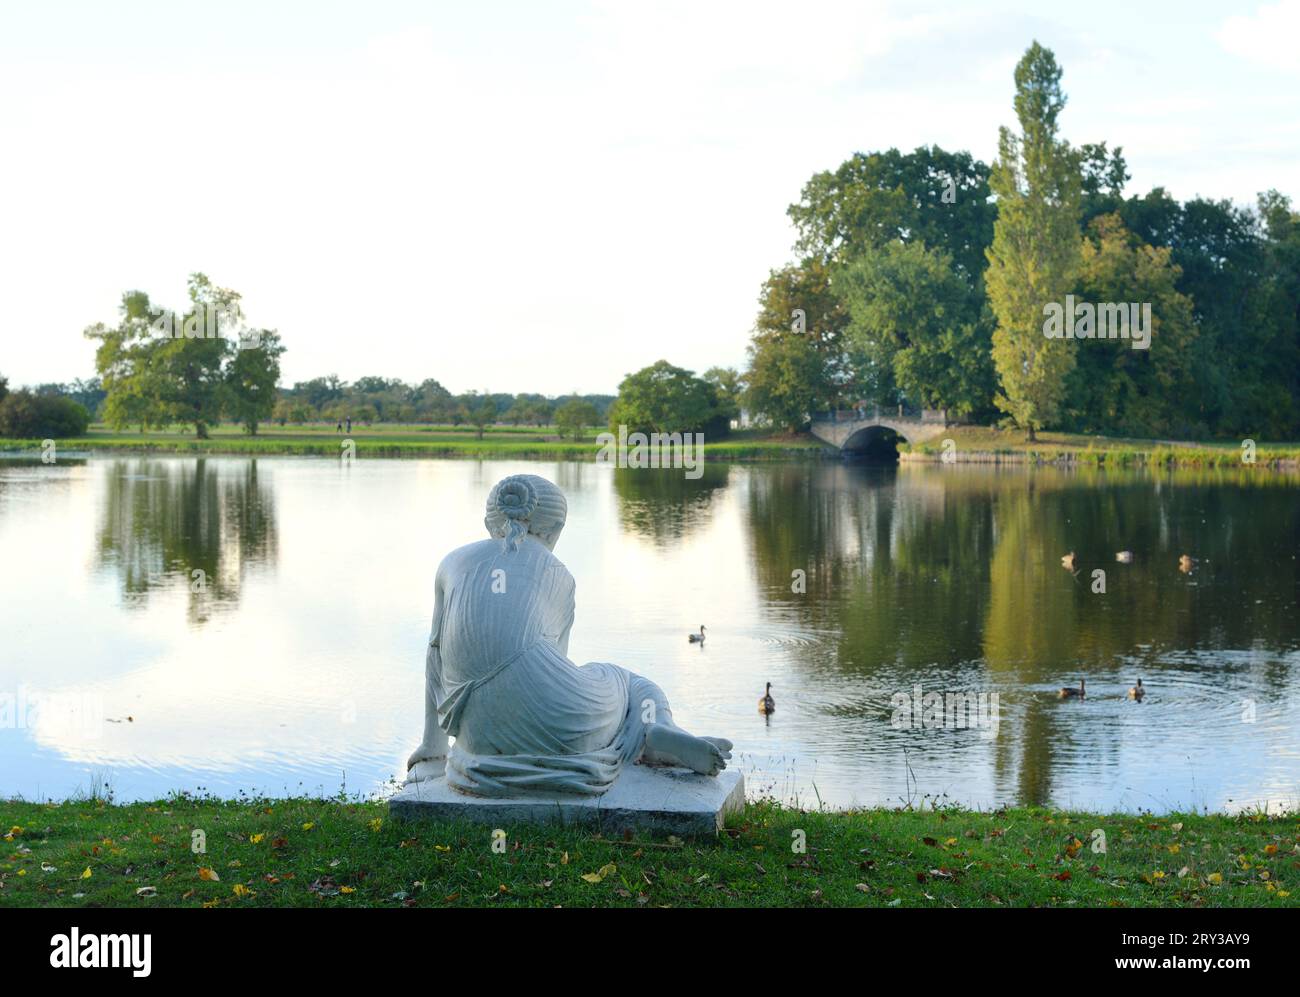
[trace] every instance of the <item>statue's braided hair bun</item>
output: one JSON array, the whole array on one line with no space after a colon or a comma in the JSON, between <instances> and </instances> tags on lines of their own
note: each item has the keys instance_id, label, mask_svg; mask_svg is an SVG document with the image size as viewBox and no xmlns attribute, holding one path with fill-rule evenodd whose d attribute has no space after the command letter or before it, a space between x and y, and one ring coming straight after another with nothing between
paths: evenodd
<instances>
[{"instance_id":1,"label":"statue's braided hair bun","mask_svg":"<svg viewBox=\"0 0 1300 997\"><path fill-rule=\"evenodd\" d=\"M536 490L526 477L518 475L506 478L496 486L495 506L498 512L509 521L504 539L506 548L514 551L528 531L527 524L537 507L538 497Z\"/></svg>"},{"instance_id":2,"label":"statue's braided hair bun","mask_svg":"<svg viewBox=\"0 0 1300 997\"><path fill-rule=\"evenodd\" d=\"M567 503L563 494L553 483L537 475L518 474L501 479L489 492L486 503L486 516L484 522L490 536L501 540L505 551L517 551L526 535L534 534L552 546L567 518Z\"/></svg>"}]
</instances>

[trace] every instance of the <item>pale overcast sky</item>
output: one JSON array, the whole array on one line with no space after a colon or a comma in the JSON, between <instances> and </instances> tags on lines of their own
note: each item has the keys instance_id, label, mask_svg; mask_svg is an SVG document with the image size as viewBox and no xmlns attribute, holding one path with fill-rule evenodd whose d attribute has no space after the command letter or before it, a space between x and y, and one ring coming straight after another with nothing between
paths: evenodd
<instances>
[{"instance_id":1,"label":"pale overcast sky","mask_svg":"<svg viewBox=\"0 0 1300 997\"><path fill-rule=\"evenodd\" d=\"M1056 51L1069 100L1062 127L1070 141L1123 145L1137 193L1162 184L1180 198L1198 195L1248 202L1269 186L1300 200L1300 3L1149 3L897 4L885 2L380 2L1 2L0 14L0 371L18 384L91 376L94 350L80 332L94 321L113 321L122 291L138 287L165 305L182 304L187 273L197 270L242 293L249 320L283 334L285 384L326 373L438 379L451 390L612 392L624 374L661 358L698 371L713 365L741 365L762 279L793 256L786 208L813 171L834 167L855 151L935 144L992 159L998 125L1012 123L1012 67L1033 38Z\"/></svg>"}]
</instances>

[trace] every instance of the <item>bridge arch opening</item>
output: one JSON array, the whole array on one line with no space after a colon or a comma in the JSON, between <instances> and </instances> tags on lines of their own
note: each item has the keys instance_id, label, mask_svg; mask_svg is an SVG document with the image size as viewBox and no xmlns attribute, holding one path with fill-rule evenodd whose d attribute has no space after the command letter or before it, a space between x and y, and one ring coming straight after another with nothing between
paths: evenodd
<instances>
[{"instance_id":1,"label":"bridge arch opening","mask_svg":"<svg viewBox=\"0 0 1300 997\"><path fill-rule=\"evenodd\" d=\"M844 455L873 462L881 462L896 463L899 458L897 446L901 442L907 442L905 438L894 430L885 426L870 426L856 431L846 439L841 449Z\"/></svg>"}]
</instances>

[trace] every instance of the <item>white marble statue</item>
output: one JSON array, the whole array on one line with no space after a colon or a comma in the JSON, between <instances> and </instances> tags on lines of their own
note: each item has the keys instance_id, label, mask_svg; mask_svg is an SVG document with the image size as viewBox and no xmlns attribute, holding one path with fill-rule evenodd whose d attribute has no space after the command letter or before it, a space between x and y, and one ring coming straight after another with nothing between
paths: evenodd
<instances>
[{"instance_id":1,"label":"white marble statue","mask_svg":"<svg viewBox=\"0 0 1300 997\"><path fill-rule=\"evenodd\" d=\"M552 553L566 520L567 502L555 484L535 475L513 475L499 482L488 495L485 524L491 538L466 545L446 555L437 572L432 630L426 658L426 716L423 742L408 759L408 784L446 776L448 785L466 794L495 797L552 794L598 795L608 790L626 764L680 765L712 777L725 768L733 744L725 739L697 737L675 726L664 694L653 682L611 663L576 665L566 657L575 610L575 581L563 563Z\"/></svg>"}]
</instances>

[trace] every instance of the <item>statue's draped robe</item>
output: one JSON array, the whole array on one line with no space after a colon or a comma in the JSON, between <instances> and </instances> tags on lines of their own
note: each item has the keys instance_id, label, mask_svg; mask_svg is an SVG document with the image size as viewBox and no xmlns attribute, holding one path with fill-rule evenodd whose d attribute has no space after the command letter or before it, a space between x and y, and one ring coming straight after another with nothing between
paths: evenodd
<instances>
[{"instance_id":1,"label":"statue's draped robe","mask_svg":"<svg viewBox=\"0 0 1300 997\"><path fill-rule=\"evenodd\" d=\"M430 694L437 707L439 727L454 738L445 770L449 784L464 792L486 796L558 793L597 795L608 789L624 765L633 762L643 749L646 720L671 720L662 692L648 680L610 663L591 663L578 667L567 658L568 635L574 620L575 582L566 567L542 544L530 538L508 552L498 540L484 540L452 551L440 565L427 665Z\"/></svg>"}]
</instances>

